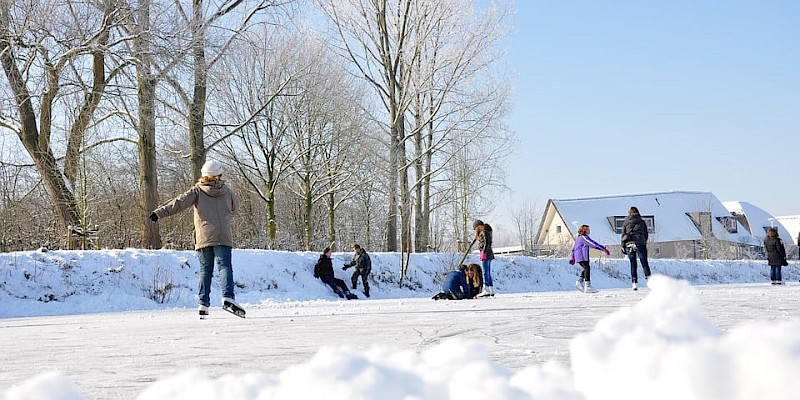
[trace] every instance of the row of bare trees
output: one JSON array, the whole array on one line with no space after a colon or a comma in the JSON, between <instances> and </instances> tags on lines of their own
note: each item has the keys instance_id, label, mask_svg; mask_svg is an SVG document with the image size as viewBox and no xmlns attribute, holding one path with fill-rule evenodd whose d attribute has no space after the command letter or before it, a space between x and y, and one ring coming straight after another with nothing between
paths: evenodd
<instances>
[{"instance_id":1,"label":"row of bare trees","mask_svg":"<svg viewBox=\"0 0 800 400\"><path fill-rule=\"evenodd\" d=\"M6 223L0 229L0 251L63 245L67 228L83 233L98 225L101 247L191 248L191 216L187 214L153 223L145 217L164 200L181 192L198 179L201 164L210 156L227 164L225 177L243 199L236 221L237 244L243 247L297 250L357 241L376 250L413 252L447 248L468 234L471 218L489 212L505 182L501 166L515 138L503 125L511 85L499 62L510 15L506 1L488 4L465 0L319 0L309 3L288 1L60 0L0 1L0 132L0 211Z\"/></svg>"}]
</instances>

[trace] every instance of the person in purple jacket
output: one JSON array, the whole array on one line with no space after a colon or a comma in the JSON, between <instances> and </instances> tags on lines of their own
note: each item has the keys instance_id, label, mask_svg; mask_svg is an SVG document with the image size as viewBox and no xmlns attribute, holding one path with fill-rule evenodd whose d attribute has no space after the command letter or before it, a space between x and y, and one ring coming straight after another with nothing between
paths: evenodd
<instances>
[{"instance_id":1,"label":"person in purple jacket","mask_svg":"<svg viewBox=\"0 0 800 400\"><path fill-rule=\"evenodd\" d=\"M581 291L586 292L593 292L590 281L590 274L589 251L591 247L604 252L607 256L611 252L604 246L599 244L589 237L590 229L589 225L583 225L578 229L576 241L573 247L569 263L573 265L577 262L582 268L579 278L576 282L576 288Z\"/></svg>"}]
</instances>

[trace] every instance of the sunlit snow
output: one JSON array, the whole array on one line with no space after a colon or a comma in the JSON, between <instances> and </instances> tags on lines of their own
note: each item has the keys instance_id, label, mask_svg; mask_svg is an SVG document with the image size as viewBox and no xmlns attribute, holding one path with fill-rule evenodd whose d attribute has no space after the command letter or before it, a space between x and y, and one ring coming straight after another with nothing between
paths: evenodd
<instances>
[{"instance_id":1,"label":"sunlit snow","mask_svg":"<svg viewBox=\"0 0 800 400\"><path fill-rule=\"evenodd\" d=\"M318 254L243 250L234 251L234 274L237 284L237 300L247 308L247 319L240 319L219 309L219 287L214 288L210 318L199 321L195 309L197 261L191 251L128 250L88 252L38 251L0 254L0 392L8 399L639 399L797 399L793 377L800 373L800 286L795 262L784 269L785 286L769 286L765 262L651 260L655 275L637 292L630 290L628 260L603 258L592 260L593 285L601 291L588 295L573 290L576 269L561 259L501 257L492 264L497 297L477 300L432 301L443 273L452 267L456 254L412 254L410 271L401 289L397 276L398 254L373 253L373 298L342 301L311 275ZM349 283L349 275L339 268L351 254L335 253L336 275Z\"/></svg>"}]
</instances>

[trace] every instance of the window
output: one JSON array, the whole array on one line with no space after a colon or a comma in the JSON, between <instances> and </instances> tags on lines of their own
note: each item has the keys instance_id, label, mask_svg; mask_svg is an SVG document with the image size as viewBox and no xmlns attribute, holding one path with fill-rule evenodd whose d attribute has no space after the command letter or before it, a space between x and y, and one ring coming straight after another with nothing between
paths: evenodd
<instances>
[{"instance_id":1,"label":"window","mask_svg":"<svg viewBox=\"0 0 800 400\"><path fill-rule=\"evenodd\" d=\"M612 216L607 218L608 220L614 230L617 234L622 234L625 216ZM655 232L655 220L653 215L643 215L642 218L645 222L647 226L648 234L651 234Z\"/></svg>"},{"instance_id":2,"label":"window","mask_svg":"<svg viewBox=\"0 0 800 400\"><path fill-rule=\"evenodd\" d=\"M738 223L736 218L732 216L730 217L726 216L724 217L717 217L717 219L721 224L727 231L729 233L738 233Z\"/></svg>"},{"instance_id":3,"label":"window","mask_svg":"<svg viewBox=\"0 0 800 400\"><path fill-rule=\"evenodd\" d=\"M561 234L562 230L562 227L560 226L556 226L556 234Z\"/></svg>"}]
</instances>

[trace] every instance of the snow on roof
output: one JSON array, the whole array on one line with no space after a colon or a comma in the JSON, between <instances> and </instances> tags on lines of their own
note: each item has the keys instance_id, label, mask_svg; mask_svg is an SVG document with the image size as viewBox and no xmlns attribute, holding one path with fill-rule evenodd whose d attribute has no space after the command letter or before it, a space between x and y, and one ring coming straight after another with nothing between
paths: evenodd
<instances>
[{"instance_id":1,"label":"snow on roof","mask_svg":"<svg viewBox=\"0 0 800 400\"><path fill-rule=\"evenodd\" d=\"M653 216L655 232L650 235L650 240L661 242L691 240L701 240L702 235L688 214L703 212L710 212L712 217L712 231L717 238L727 237L728 233L718 219L732 215L711 192L679 191L661 192L568 199L554 199L552 202L575 237L579 225L585 224L591 227L591 238L603 244L618 244L621 236L612 228L613 217L625 217L631 206L636 206L644 217Z\"/></svg>"},{"instance_id":2,"label":"snow on roof","mask_svg":"<svg viewBox=\"0 0 800 400\"><path fill-rule=\"evenodd\" d=\"M784 240L784 242L798 244L797 240L800 233L800 215L790 215L788 216L776 216L775 219L780 222L783 226L788 232L789 236L784 238L782 233L778 233Z\"/></svg>"},{"instance_id":3,"label":"snow on roof","mask_svg":"<svg viewBox=\"0 0 800 400\"><path fill-rule=\"evenodd\" d=\"M741 215L747 220L750 229L749 236L749 241L745 241L743 235L748 234L745 230L740 228L736 235L742 235L741 240L735 241L757 245L761 245L766 234L766 229L770 227L775 227L778 231L779 236L786 241L792 236L781 222L764 210L748 202L730 201L722 203L731 213L735 213Z\"/></svg>"}]
</instances>

